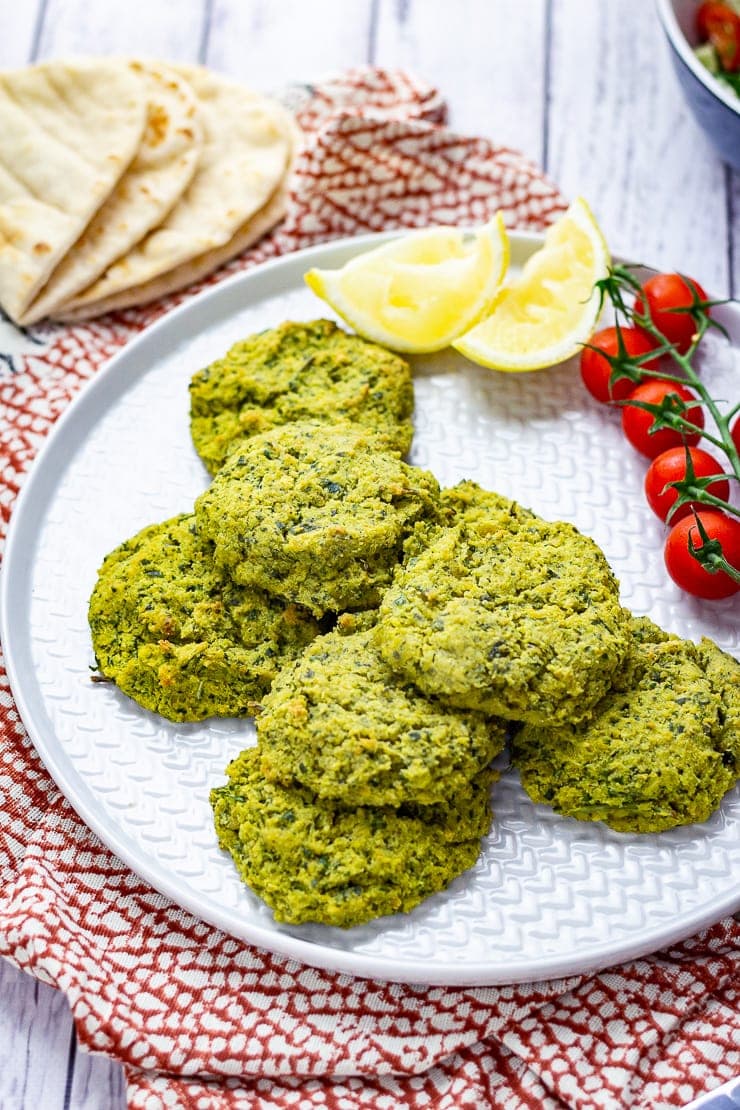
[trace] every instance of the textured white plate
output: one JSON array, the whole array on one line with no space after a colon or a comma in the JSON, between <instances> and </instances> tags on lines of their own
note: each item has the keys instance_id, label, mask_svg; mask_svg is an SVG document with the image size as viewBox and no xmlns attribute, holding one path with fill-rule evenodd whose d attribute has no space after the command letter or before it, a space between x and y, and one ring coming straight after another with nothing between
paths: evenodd
<instances>
[{"instance_id":1,"label":"textured white plate","mask_svg":"<svg viewBox=\"0 0 740 1110\"><path fill-rule=\"evenodd\" d=\"M276 925L268 908L238 881L229 858L217 848L207 796L232 756L254 741L251 723L219 720L177 727L145 712L111 686L90 683L92 655L86 619L87 602L101 559L112 548L146 524L189 509L208 479L188 439L188 384L191 375L242 336L290 318L309 319L326 313L301 280L309 265L339 266L376 236L311 249L234 277L171 313L128 346L92 381L61 420L33 468L14 514L3 575L3 636L12 686L24 722L47 768L81 816L138 874L192 912L237 937L312 964L376 978L440 984L499 984L577 973L625 960L688 935L740 905L740 792L734 791L707 824L641 838L562 818L529 802L511 771L495 788L495 821L476 866L409 914L384 919L352 930ZM544 373L509 375L487 372L448 353L416 360L416 433L411 459L448 484L467 477L515 498L547 518L570 520L600 544L621 581L624 604L684 637L708 636L738 654L740 602L699 603L680 593L668 580L661 561L663 527L644 505L641 487L647 463L622 440L617 414L590 400L572 364ZM706 378L716 397L727 397L740 369L737 353L724 340L707 340ZM512 238L512 262L516 267L541 241L535 236L517 235ZM723 319L740 342L740 312L726 307Z\"/></svg>"}]
</instances>

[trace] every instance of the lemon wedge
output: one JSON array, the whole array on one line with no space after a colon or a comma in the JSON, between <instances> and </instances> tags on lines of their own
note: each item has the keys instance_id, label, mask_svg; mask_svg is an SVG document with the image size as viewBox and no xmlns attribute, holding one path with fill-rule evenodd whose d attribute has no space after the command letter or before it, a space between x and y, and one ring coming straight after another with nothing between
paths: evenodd
<instances>
[{"instance_id":1,"label":"lemon wedge","mask_svg":"<svg viewBox=\"0 0 740 1110\"><path fill-rule=\"evenodd\" d=\"M306 284L362 336L398 351L417 353L436 351L449 346L452 340L467 331L491 309L508 267L509 244L501 212L488 223L474 230L440 227L412 232L358 256L337 270L312 269L304 275Z\"/></svg>"},{"instance_id":2,"label":"lemon wedge","mask_svg":"<svg viewBox=\"0 0 740 1110\"><path fill-rule=\"evenodd\" d=\"M502 290L490 314L451 345L474 363L504 371L530 371L554 365L575 354L593 333L599 314L599 296L594 283L607 275L611 256L602 233L586 201L579 197L546 232L543 246L527 260L520 275Z\"/></svg>"}]
</instances>

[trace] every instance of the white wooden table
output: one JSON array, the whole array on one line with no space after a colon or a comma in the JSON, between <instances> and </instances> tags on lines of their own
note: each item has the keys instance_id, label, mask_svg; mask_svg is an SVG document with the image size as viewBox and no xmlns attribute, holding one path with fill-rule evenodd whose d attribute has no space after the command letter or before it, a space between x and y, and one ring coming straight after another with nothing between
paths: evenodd
<instances>
[{"instance_id":1,"label":"white wooden table","mask_svg":"<svg viewBox=\"0 0 740 1110\"><path fill-rule=\"evenodd\" d=\"M165 59L198 60L264 91L364 62L410 69L439 86L449 101L452 126L520 149L543 166L568 196L583 194L592 205L615 253L692 275L716 295L740 295L740 179L720 163L684 106L651 3L641 0L348 0L4 0L0 9L0 67L13 67L38 59L74 54L140 53ZM118 1110L125 1105L123 1076L117 1064L79 1053L65 997L0 961L0 1109L7 1110Z\"/></svg>"}]
</instances>

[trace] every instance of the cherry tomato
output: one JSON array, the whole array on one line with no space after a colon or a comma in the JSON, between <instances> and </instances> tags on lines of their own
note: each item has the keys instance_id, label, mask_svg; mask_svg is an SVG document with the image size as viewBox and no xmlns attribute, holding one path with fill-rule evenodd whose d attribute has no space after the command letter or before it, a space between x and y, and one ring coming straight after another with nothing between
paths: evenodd
<instances>
[{"instance_id":1,"label":"cherry tomato","mask_svg":"<svg viewBox=\"0 0 740 1110\"><path fill-rule=\"evenodd\" d=\"M679 521L670 531L665 544L664 555L667 570L679 587L697 597L714 600L729 597L740 590L740 584L724 571L709 572L694 558L689 549L689 536L695 548L702 546L702 539L693 514ZM697 514L710 539L717 539L721 545L723 557L732 567L740 570L740 522L718 511L703 510Z\"/></svg>"},{"instance_id":2,"label":"cherry tomato","mask_svg":"<svg viewBox=\"0 0 740 1110\"><path fill-rule=\"evenodd\" d=\"M580 360L580 372L586 388L597 401L606 402L625 399L636 388L636 383L627 378L617 379L610 388L611 366L605 356L588 347L583 349ZM635 328L623 327L621 333L623 344L627 354L631 356L646 354L654 348L654 344L641 332ZM615 357L619 352L619 347L616 327L608 327L596 333L589 342L611 357ZM648 368L658 368L659 358L642 364Z\"/></svg>"},{"instance_id":3,"label":"cherry tomato","mask_svg":"<svg viewBox=\"0 0 740 1110\"><path fill-rule=\"evenodd\" d=\"M740 454L740 417L734 423L731 429L731 436L736 449Z\"/></svg>"},{"instance_id":4,"label":"cherry tomato","mask_svg":"<svg viewBox=\"0 0 740 1110\"><path fill-rule=\"evenodd\" d=\"M677 308L689 307L693 302L691 287L686 283L690 281L701 301L707 299L705 292L699 284L676 273L654 275L643 284L643 295L637 297L634 307L635 313L646 314L645 301L646 299L653 325L683 354L689 349L697 326L690 314L673 312Z\"/></svg>"},{"instance_id":5,"label":"cherry tomato","mask_svg":"<svg viewBox=\"0 0 740 1110\"><path fill-rule=\"evenodd\" d=\"M683 480L686 475L686 449L682 447L674 447L653 458L646 475L644 485L646 498L650 506L659 518L665 521L671 508L678 497L676 488L665 488L669 483ZM711 455L699 448L689 447L688 449L695 477L708 477L715 474L724 476L707 487L707 492L725 501L729 499L729 483L719 462ZM691 502L681 506L671 517L671 524L692 513L692 505L699 507L698 503Z\"/></svg>"},{"instance_id":6,"label":"cherry tomato","mask_svg":"<svg viewBox=\"0 0 740 1110\"><path fill-rule=\"evenodd\" d=\"M718 0L705 0L698 9L696 19L697 31L701 40L711 42L718 56L723 69L730 72L740 69L740 17L729 5Z\"/></svg>"},{"instance_id":7,"label":"cherry tomato","mask_svg":"<svg viewBox=\"0 0 740 1110\"><path fill-rule=\"evenodd\" d=\"M635 407L628 403L622 407L622 426L625 436L635 449L648 458L654 458L670 448L686 444L695 444L699 438L699 433L682 434L669 428L661 428L651 435L650 430L654 422L654 417L651 412ZM638 401L658 405L670 394L674 394L686 402L696 401L695 395L679 384L667 381L653 380L639 384L630 396L629 401ZM694 405L683 414L685 419L698 427L704 427L704 415L700 406Z\"/></svg>"}]
</instances>

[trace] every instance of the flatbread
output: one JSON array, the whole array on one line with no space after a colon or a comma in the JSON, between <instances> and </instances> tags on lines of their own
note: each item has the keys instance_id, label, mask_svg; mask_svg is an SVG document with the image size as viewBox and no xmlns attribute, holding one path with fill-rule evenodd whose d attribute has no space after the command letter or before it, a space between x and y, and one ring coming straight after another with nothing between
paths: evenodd
<instances>
[{"instance_id":1,"label":"flatbread","mask_svg":"<svg viewBox=\"0 0 740 1110\"><path fill-rule=\"evenodd\" d=\"M142 285L131 287L105 300L83 305L79 308L67 310L63 308L56 314L56 318L68 322L87 320L105 313L137 305L144 305L186 287L212 272L244 251L256 242L283 218L287 206L288 186L286 181L275 192L266 205L244 224L230 240L222 246L206 252Z\"/></svg>"},{"instance_id":2,"label":"flatbread","mask_svg":"<svg viewBox=\"0 0 740 1110\"><path fill-rule=\"evenodd\" d=\"M196 98L190 87L171 67L155 63L131 61L128 68L143 82L147 103L147 124L136 157L111 194L99 209L84 232L58 266L41 292L21 317L21 324L27 325L53 314L57 308L95 281L109 266L129 250L164 219L185 191L195 173L202 148L203 132Z\"/></svg>"},{"instance_id":3,"label":"flatbread","mask_svg":"<svg viewBox=\"0 0 740 1110\"><path fill-rule=\"evenodd\" d=\"M141 80L123 63L107 61L52 62L0 74L0 306L17 322L34 297L110 193L138 151L146 120L146 99Z\"/></svg>"},{"instance_id":4,"label":"flatbread","mask_svg":"<svg viewBox=\"0 0 740 1110\"><path fill-rule=\"evenodd\" d=\"M191 84L199 100L204 126L204 145L198 169L188 189L163 223L86 290L65 305L59 315L68 320L72 312L95 303L95 314L140 302L139 295L130 292L135 286L138 291L163 277L169 292L173 287L167 274L208 254L232 243L238 232L267 205L287 176L294 145L295 126L291 116L280 104L200 67L176 66L177 71ZM244 248L229 248L228 258Z\"/></svg>"},{"instance_id":5,"label":"flatbread","mask_svg":"<svg viewBox=\"0 0 740 1110\"><path fill-rule=\"evenodd\" d=\"M147 304L186 287L211 273L246 250L270 231L286 214L292 171L300 148L302 137L298 128L291 120L292 128L291 140L293 145L286 175L267 203L240 227L232 238L220 247L205 252L142 285L131 287L103 301L83 305L77 309L61 309L57 314L58 319L68 322L81 321L123 308Z\"/></svg>"}]
</instances>

